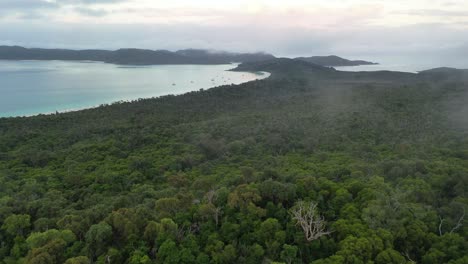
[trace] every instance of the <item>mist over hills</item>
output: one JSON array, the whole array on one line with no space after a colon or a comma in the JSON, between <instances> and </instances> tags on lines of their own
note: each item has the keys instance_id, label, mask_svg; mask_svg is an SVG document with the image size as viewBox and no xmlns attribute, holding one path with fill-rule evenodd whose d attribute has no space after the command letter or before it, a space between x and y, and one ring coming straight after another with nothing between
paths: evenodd
<instances>
[{"instance_id":1,"label":"mist over hills","mask_svg":"<svg viewBox=\"0 0 468 264\"><path fill-rule=\"evenodd\" d=\"M239 65L233 71L258 71L277 72L283 74L294 73L306 71L310 73L311 72L319 72L323 73L336 71L335 69L315 64L305 61L295 59L283 58L277 58L269 60L243 63Z\"/></svg>"},{"instance_id":2,"label":"mist over hills","mask_svg":"<svg viewBox=\"0 0 468 264\"><path fill-rule=\"evenodd\" d=\"M219 51L221 52L213 52L206 50L182 50L174 52L166 50L157 50L137 49L131 48L112 51L106 50L81 50L26 48L18 46L0 46L0 59L13 60L87 60L126 65L148 65L171 64L225 64L233 62L244 62L265 60L274 58L273 55L265 53L238 53Z\"/></svg>"},{"instance_id":3,"label":"mist over hills","mask_svg":"<svg viewBox=\"0 0 468 264\"><path fill-rule=\"evenodd\" d=\"M205 58L211 58L214 60L234 62L249 62L270 60L276 57L272 55L267 53L262 52L252 53L241 53L221 51L216 51L200 49L185 49L183 50L179 50L174 53L195 59L199 59L201 60Z\"/></svg>"},{"instance_id":4,"label":"mist over hills","mask_svg":"<svg viewBox=\"0 0 468 264\"><path fill-rule=\"evenodd\" d=\"M244 53L199 49L185 49L176 51L140 49L132 48L119 49L114 51L106 50L81 50L59 49L28 48L17 46L0 46L0 59L9 60L80 60L99 61L109 63L124 65L152 65L175 64L209 64L213 65L220 64L226 64L234 62L243 63L269 61L276 58L274 55L264 52ZM315 56L311 57L300 57L295 59L318 65L331 67L346 66L371 65L375 63L360 60L356 61L349 60L336 56Z\"/></svg>"}]
</instances>

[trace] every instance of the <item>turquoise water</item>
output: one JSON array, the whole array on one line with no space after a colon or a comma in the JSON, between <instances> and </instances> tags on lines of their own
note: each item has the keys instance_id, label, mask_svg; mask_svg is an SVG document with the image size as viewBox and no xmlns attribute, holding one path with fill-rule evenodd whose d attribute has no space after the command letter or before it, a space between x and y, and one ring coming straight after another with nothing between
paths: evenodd
<instances>
[{"instance_id":1,"label":"turquoise water","mask_svg":"<svg viewBox=\"0 0 468 264\"><path fill-rule=\"evenodd\" d=\"M32 115L43 113L60 112L88 108L123 100L132 100L140 98L148 98L171 94L180 94L201 89L205 89L226 84L237 84L267 77L267 73L257 73L231 72L227 70L235 67L237 65L164 65L135 67L123 66L94 62L40 61L10 61L0 60L0 117Z\"/></svg>"}]
</instances>

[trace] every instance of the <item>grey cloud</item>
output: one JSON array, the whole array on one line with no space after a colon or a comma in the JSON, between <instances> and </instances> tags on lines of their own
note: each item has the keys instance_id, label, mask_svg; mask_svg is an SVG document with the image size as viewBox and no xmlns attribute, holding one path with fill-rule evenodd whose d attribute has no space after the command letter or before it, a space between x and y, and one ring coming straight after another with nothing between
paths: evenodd
<instances>
[{"instance_id":1,"label":"grey cloud","mask_svg":"<svg viewBox=\"0 0 468 264\"><path fill-rule=\"evenodd\" d=\"M43 8L54 8L59 7L57 3L43 1L41 0L4 0L0 1L0 9L4 11L7 10L23 10Z\"/></svg>"},{"instance_id":2,"label":"grey cloud","mask_svg":"<svg viewBox=\"0 0 468 264\"><path fill-rule=\"evenodd\" d=\"M111 4L129 1L127 0L60 0L53 2L46 1L42 0L0 0L0 13L5 13L10 11L21 12L26 12L34 10L57 9L64 6L73 5L82 6L98 4ZM95 12L87 12L90 13L98 14Z\"/></svg>"},{"instance_id":3,"label":"grey cloud","mask_svg":"<svg viewBox=\"0 0 468 264\"><path fill-rule=\"evenodd\" d=\"M196 25L192 23L177 24L52 24L38 20L34 23L20 22L0 23L0 43L30 47L86 49L107 49L130 48L163 49L174 50L188 48L202 48L218 50L247 51L266 51L276 55L289 57L333 54L354 59L361 59L394 65L399 64L418 63L427 65L426 69L441 66L467 68L468 44L468 29L456 28L444 25L430 24L401 27L381 27L354 29L337 29L333 31L304 30L303 28L276 28L253 24L248 27L236 25L222 26Z\"/></svg>"},{"instance_id":4,"label":"grey cloud","mask_svg":"<svg viewBox=\"0 0 468 264\"><path fill-rule=\"evenodd\" d=\"M30 10L32 11L25 12L21 12L18 16L20 19L25 20L32 20L45 19L48 17L42 13L44 12L42 12L35 10Z\"/></svg>"},{"instance_id":5,"label":"grey cloud","mask_svg":"<svg viewBox=\"0 0 468 264\"><path fill-rule=\"evenodd\" d=\"M93 9L87 6L99 4L112 4L129 1L130 0L59 0L52 2L41 0L0 0L0 18L14 15L23 20L40 19L47 18L51 11L58 12L56 11L63 7L71 7L78 13L87 16L99 17L104 16L109 13L103 9Z\"/></svg>"},{"instance_id":6,"label":"grey cloud","mask_svg":"<svg viewBox=\"0 0 468 264\"><path fill-rule=\"evenodd\" d=\"M17 15L20 19L27 20L42 18L44 17L44 11L49 10L55 10L59 8L59 4L55 3L38 0L0 0L0 18L9 16L13 15Z\"/></svg>"},{"instance_id":7,"label":"grey cloud","mask_svg":"<svg viewBox=\"0 0 468 264\"><path fill-rule=\"evenodd\" d=\"M430 58L436 55L459 54L467 50L460 45L468 42L468 35L466 31L435 25L425 25L397 28L390 28L380 27L351 31L322 32L297 28L282 29L264 28L253 25L249 28L236 26L200 26L191 24L163 25L136 24L130 25L95 25L34 23L23 22L14 24L0 24L0 41L12 41L21 45L41 47L86 48L96 48L115 49L123 47L130 47L156 49L204 48L217 49L225 49L243 51L257 51L261 50L281 55L297 56L302 55L320 54L357 55L374 57L384 54L390 56L411 56L416 54Z\"/></svg>"},{"instance_id":8,"label":"grey cloud","mask_svg":"<svg viewBox=\"0 0 468 264\"><path fill-rule=\"evenodd\" d=\"M109 12L103 9L95 9L84 7L77 7L73 10L83 15L95 17L101 17L106 15L110 13Z\"/></svg>"}]
</instances>

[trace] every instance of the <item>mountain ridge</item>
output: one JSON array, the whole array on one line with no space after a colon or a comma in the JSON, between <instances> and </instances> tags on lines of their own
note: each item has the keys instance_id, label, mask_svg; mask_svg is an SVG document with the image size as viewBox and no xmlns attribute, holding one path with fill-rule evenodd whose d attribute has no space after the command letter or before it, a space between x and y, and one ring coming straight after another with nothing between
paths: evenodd
<instances>
[{"instance_id":1,"label":"mountain ridge","mask_svg":"<svg viewBox=\"0 0 468 264\"><path fill-rule=\"evenodd\" d=\"M78 50L68 49L27 48L19 46L0 46L0 59L7 60L56 60L77 61L82 60L97 61L122 65L156 65L179 64L214 65L220 64L239 63L253 63L273 60L279 58L269 53L261 52L245 53L203 49L183 49L175 51L131 48L123 48L115 50L91 49ZM330 67L368 65L374 65L378 63L361 60L349 60L334 55L326 56L298 57L293 60L304 61L316 65Z\"/></svg>"},{"instance_id":2,"label":"mountain ridge","mask_svg":"<svg viewBox=\"0 0 468 264\"><path fill-rule=\"evenodd\" d=\"M298 57L294 59L304 61L311 63L317 64L318 65L331 67L350 66L372 65L377 65L378 63L361 60L349 60L335 55L332 55L328 56L322 56L302 57Z\"/></svg>"},{"instance_id":3,"label":"mountain ridge","mask_svg":"<svg viewBox=\"0 0 468 264\"><path fill-rule=\"evenodd\" d=\"M95 49L85 50L55 49L27 48L17 46L0 46L0 59L13 60L83 60L98 61L123 65L151 65L174 64L226 64L234 62L245 62L265 60L274 58L273 55L265 53L237 53L222 51L223 52L212 53L206 50L197 50L204 51L203 56L197 56L192 52L186 52L190 50L182 50L173 52L166 50L156 50L129 48L124 48L112 51Z\"/></svg>"}]
</instances>

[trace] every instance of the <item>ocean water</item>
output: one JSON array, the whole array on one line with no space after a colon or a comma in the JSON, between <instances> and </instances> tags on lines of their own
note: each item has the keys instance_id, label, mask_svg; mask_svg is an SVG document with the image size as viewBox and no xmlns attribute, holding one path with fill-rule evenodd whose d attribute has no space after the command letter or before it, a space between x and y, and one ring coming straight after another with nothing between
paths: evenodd
<instances>
[{"instance_id":1,"label":"ocean water","mask_svg":"<svg viewBox=\"0 0 468 264\"><path fill-rule=\"evenodd\" d=\"M180 94L201 89L206 89L227 84L238 84L268 77L269 73L251 73L226 71L235 67L235 64L223 65L167 65L145 66L122 66L97 62L41 61L12 61L0 60L0 117L25 116L47 113L68 111L88 108L123 100L132 100L142 98L148 98L172 94Z\"/></svg>"},{"instance_id":2,"label":"ocean water","mask_svg":"<svg viewBox=\"0 0 468 264\"><path fill-rule=\"evenodd\" d=\"M395 71L416 73L422 71L442 67L448 67L462 69L468 69L468 61L465 57L461 58L448 57L442 58L428 56L424 57L396 56L371 56L356 56L344 57L354 59L362 59L380 63L377 65L368 65L344 67L334 67L338 70L343 71Z\"/></svg>"}]
</instances>

